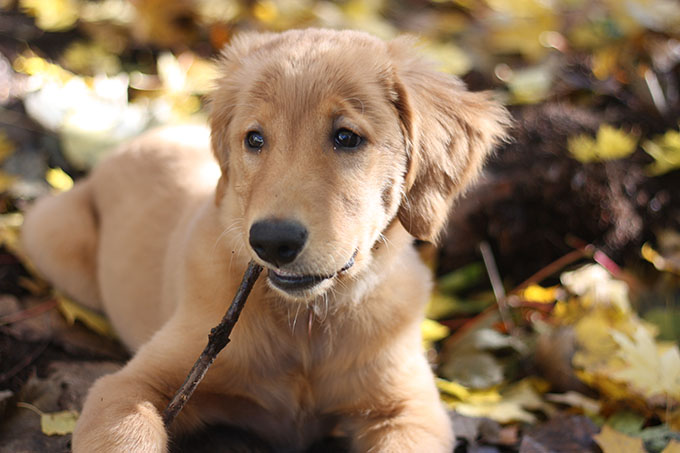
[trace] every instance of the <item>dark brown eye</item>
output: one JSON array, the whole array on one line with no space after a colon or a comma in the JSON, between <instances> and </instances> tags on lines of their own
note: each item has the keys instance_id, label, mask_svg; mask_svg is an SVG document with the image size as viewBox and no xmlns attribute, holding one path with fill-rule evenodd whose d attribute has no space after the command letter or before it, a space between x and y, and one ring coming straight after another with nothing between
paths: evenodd
<instances>
[{"instance_id":1,"label":"dark brown eye","mask_svg":"<svg viewBox=\"0 0 680 453\"><path fill-rule=\"evenodd\" d=\"M252 150L256 150L259 151L264 145L264 138L259 132L255 131L250 131L246 136L245 145Z\"/></svg>"},{"instance_id":2,"label":"dark brown eye","mask_svg":"<svg viewBox=\"0 0 680 453\"><path fill-rule=\"evenodd\" d=\"M358 135L350 130L342 128L336 131L334 137L334 144L336 148L348 150L352 150L357 148L362 142L362 138Z\"/></svg>"}]
</instances>

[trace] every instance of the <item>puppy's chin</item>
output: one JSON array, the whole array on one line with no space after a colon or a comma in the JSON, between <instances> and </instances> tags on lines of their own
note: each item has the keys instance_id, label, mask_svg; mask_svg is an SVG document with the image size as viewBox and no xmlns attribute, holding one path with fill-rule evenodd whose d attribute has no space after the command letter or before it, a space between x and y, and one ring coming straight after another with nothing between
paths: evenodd
<instances>
[{"instance_id":1,"label":"puppy's chin","mask_svg":"<svg viewBox=\"0 0 680 453\"><path fill-rule=\"evenodd\" d=\"M308 302L322 296L331 289L334 285L337 277L332 277L317 283L313 286L304 289L282 288L276 285L275 280L273 280L267 276L267 285L270 288L284 299L294 302Z\"/></svg>"},{"instance_id":2,"label":"puppy's chin","mask_svg":"<svg viewBox=\"0 0 680 453\"><path fill-rule=\"evenodd\" d=\"M287 300L302 302L313 300L327 293L339 280L356 273L361 264L356 262L358 251L354 253L343 267L334 272L323 274L303 274L295 273L280 269L276 269L266 266L266 278L268 287Z\"/></svg>"}]
</instances>

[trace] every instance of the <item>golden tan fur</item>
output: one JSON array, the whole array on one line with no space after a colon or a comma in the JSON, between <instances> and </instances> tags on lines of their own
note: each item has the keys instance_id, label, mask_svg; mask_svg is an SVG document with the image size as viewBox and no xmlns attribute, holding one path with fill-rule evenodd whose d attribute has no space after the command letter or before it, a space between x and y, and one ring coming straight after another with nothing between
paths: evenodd
<instances>
[{"instance_id":1,"label":"golden tan fur","mask_svg":"<svg viewBox=\"0 0 680 453\"><path fill-rule=\"evenodd\" d=\"M211 132L197 125L154 131L124 146L69 192L39 201L27 215L22 239L35 265L61 288L82 302L105 309L124 343L137 353L121 371L98 380L90 391L73 438L74 452L166 452L168 439L159 415L206 343L207 332L221 319L250 258L261 261L248 244L249 226L261 218L292 218L307 227L310 236L301 254L282 270L293 274L334 275L309 290L290 293L274 288L263 273L248 301L231 339L173 426L176 435L213 423L228 423L250 430L280 449L299 451L337 428L351 436L355 452L451 452L453 444L452 430L421 348L419 326L431 286L429 273L411 246L413 238L435 240L452 202L477 175L489 150L502 137L508 114L485 94L467 92L458 81L435 71L414 55L410 41L401 39L386 43L360 32L305 30L274 34L240 36L223 54L219 81L212 97ZM349 128L364 138L363 146L351 151L334 149L332 135L339 128ZM245 149L244 136L255 127L267 138L260 153ZM355 265L338 273L355 253Z\"/></svg>"}]
</instances>

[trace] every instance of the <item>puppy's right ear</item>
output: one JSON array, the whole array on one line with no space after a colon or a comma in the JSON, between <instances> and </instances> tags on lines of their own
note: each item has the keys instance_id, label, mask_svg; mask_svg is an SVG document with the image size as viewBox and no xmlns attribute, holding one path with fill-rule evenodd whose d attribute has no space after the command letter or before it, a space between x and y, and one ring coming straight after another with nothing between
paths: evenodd
<instances>
[{"instance_id":1,"label":"puppy's right ear","mask_svg":"<svg viewBox=\"0 0 680 453\"><path fill-rule=\"evenodd\" d=\"M216 203L220 201L226 187L228 168L229 148L228 131L233 116L234 108L238 103L238 95L245 89L244 84L247 80L243 73L243 60L274 39L277 35L273 33L242 33L223 49L218 60L218 76L214 82L212 93L207 97L211 108L210 116L211 138L211 144L212 150L219 163L222 172L216 191Z\"/></svg>"}]
</instances>

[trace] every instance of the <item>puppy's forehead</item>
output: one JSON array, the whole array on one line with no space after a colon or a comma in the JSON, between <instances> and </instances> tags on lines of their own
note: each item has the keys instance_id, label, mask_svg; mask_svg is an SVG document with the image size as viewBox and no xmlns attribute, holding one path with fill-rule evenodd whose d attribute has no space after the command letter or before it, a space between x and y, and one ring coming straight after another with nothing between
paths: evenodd
<instances>
[{"instance_id":1,"label":"puppy's forehead","mask_svg":"<svg viewBox=\"0 0 680 453\"><path fill-rule=\"evenodd\" d=\"M278 109L301 115L311 110L329 112L350 108L362 115L371 115L387 108L386 101L389 94L389 84L392 68L385 44L377 40L345 40L321 39L293 43L283 40L264 47L243 60L244 75L247 97L253 101L253 107L260 101Z\"/></svg>"}]
</instances>

